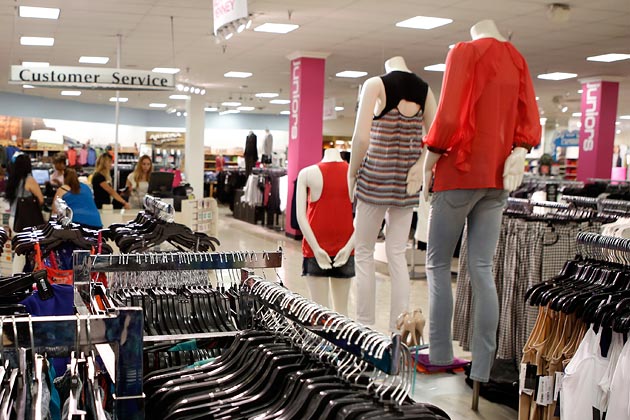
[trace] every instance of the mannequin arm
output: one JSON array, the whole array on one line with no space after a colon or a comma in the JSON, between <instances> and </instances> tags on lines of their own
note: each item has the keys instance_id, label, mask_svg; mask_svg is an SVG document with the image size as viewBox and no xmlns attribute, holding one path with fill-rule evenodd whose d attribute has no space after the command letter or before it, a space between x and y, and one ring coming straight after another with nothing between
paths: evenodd
<instances>
[{"instance_id":1,"label":"mannequin arm","mask_svg":"<svg viewBox=\"0 0 630 420\"><path fill-rule=\"evenodd\" d=\"M526 153L527 155L527 149L520 147L515 147L511 153L507 158L504 165L503 180L505 190L510 192L516 190L521 184L524 174L525 168L524 168Z\"/></svg>"},{"instance_id":2,"label":"mannequin arm","mask_svg":"<svg viewBox=\"0 0 630 420\"><path fill-rule=\"evenodd\" d=\"M336 267L340 267L347 263L355 244L355 233L354 230L347 243L344 246L335 256L333 266Z\"/></svg>"},{"instance_id":3,"label":"mannequin arm","mask_svg":"<svg viewBox=\"0 0 630 420\"><path fill-rule=\"evenodd\" d=\"M441 158L441 154L440 154L427 150L424 164L423 197L427 202L429 198L429 190L431 183L433 172L432 173L433 168L437 162Z\"/></svg>"},{"instance_id":4,"label":"mannequin arm","mask_svg":"<svg viewBox=\"0 0 630 420\"><path fill-rule=\"evenodd\" d=\"M296 197L296 217L301 231L305 239L313 251L317 262L321 269L328 269L332 268L332 262L330 256L321 248L309 223L306 215L307 199L307 190L309 183L309 168L306 168L299 172L296 188L297 188Z\"/></svg>"},{"instance_id":5,"label":"mannequin arm","mask_svg":"<svg viewBox=\"0 0 630 420\"><path fill-rule=\"evenodd\" d=\"M362 87L356 121L352 141L351 157L349 165L348 176L348 190L351 201L354 201L354 192L357 173L366 154L370 143L370 130L374 114L375 106L380 95L385 90L382 81L379 77L374 77L367 80Z\"/></svg>"}]
</instances>

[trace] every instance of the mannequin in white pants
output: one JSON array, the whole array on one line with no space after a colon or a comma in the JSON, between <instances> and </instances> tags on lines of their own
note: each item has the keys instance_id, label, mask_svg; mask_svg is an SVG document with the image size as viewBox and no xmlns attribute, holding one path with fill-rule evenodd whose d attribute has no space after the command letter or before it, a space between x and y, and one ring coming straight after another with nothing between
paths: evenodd
<instances>
[{"instance_id":1,"label":"mannequin in white pants","mask_svg":"<svg viewBox=\"0 0 630 420\"><path fill-rule=\"evenodd\" d=\"M296 212L297 220L304 238L312 250L318 266L321 270L313 270L317 273L305 273L308 287L312 300L322 305L331 308L329 296L332 295L332 309L342 314L348 315L348 297L351 281L348 275L354 275L354 264L353 259L349 262L354 246L354 234L352 224L352 210L350 200L347 206L335 206L335 214L330 214L326 211L312 216L329 218L335 223L333 229L341 227L336 223L347 224L344 228L339 230L341 235L352 233L340 250L334 255L330 255L320 244L307 215L307 208L310 203L315 203L323 197L324 189L328 194L324 199L328 199L331 190L341 191L344 197L333 197L332 199L347 200L346 181L347 165L341 157L339 150L332 148L325 150L324 156L320 164L305 167L299 172L296 188ZM327 163L337 164L339 177L327 174L326 182L320 165ZM328 274L326 278L316 274ZM345 265L352 265L348 269L344 270ZM340 215L337 211L347 213ZM329 219L322 222L329 223Z\"/></svg>"},{"instance_id":2,"label":"mannequin in white pants","mask_svg":"<svg viewBox=\"0 0 630 420\"><path fill-rule=\"evenodd\" d=\"M359 106L352 142L352 150L348 180L348 187L351 200L356 201L355 229L356 245L356 267L358 295L357 320L365 325L375 325L376 285L374 258L374 249L381 223L387 213L386 251L391 282L390 320L389 325L390 331L396 331L396 318L407 309L410 290L409 277L405 253L409 236L413 207L417 205L419 191L422 181L422 136L430 127L436 108L435 99L428 85L411 72L402 57L393 57L385 62L386 75L368 79L362 87Z\"/></svg>"},{"instance_id":3,"label":"mannequin in white pants","mask_svg":"<svg viewBox=\"0 0 630 420\"><path fill-rule=\"evenodd\" d=\"M499 310L492 269L493 258L498 240L503 209L508 191L516 189L522 180L527 149L539 144L541 134L538 111L530 75L524 58L498 31L493 21L485 19L470 28L473 41L459 43L449 53L440 102L434 124L425 139L427 150L424 168L424 195L427 199L433 168L435 168L434 194L431 201L427 255L427 273L430 295L430 362L435 365L449 365L453 360L452 337L451 331L453 304L450 264L458 239L466 223L468 235L468 265L473 293L473 328L472 351L473 361L470 378L477 382L487 382L494 359ZM478 395L478 383L474 395Z\"/></svg>"}]
</instances>

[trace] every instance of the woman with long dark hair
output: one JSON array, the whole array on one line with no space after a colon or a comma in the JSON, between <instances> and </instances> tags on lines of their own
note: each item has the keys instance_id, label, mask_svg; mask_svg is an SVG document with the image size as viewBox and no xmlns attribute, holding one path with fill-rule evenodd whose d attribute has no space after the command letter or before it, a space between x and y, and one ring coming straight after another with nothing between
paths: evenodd
<instances>
[{"instance_id":1,"label":"woman with long dark hair","mask_svg":"<svg viewBox=\"0 0 630 420\"><path fill-rule=\"evenodd\" d=\"M8 165L8 178L5 193L5 198L9 201L11 210L9 221L9 226L13 229L18 198L35 196L41 206L44 201L44 197L38 184L31 174L32 168L29 156L22 154L15 158L14 162ZM12 269L14 273L23 271L25 264L25 257L21 255L15 254L13 256Z\"/></svg>"}]
</instances>

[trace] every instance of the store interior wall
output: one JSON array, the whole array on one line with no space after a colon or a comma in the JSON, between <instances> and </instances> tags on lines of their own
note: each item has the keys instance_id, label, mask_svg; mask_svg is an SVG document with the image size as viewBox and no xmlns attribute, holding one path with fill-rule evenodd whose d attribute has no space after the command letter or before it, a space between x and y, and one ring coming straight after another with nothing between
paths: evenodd
<instances>
[{"instance_id":1,"label":"store interior wall","mask_svg":"<svg viewBox=\"0 0 630 420\"><path fill-rule=\"evenodd\" d=\"M0 115L43 118L48 126L52 127L63 134L82 142L89 140L94 144L108 144L113 142L115 131L114 119L115 115L114 106L82 103L77 101L46 98L28 95L0 92ZM274 138L274 151L285 151L288 144L288 116L263 114L236 114L220 116L216 113L206 113L204 142L206 146L222 150L243 147L248 132L252 130L258 135L261 145L264 137L264 129L269 128ZM162 110L157 111L128 108L122 106L120 114L119 141L121 146L130 146L143 143L145 138L145 131L185 131L185 117L168 114ZM338 115L337 119L324 121L324 135L351 136L355 120Z\"/></svg>"}]
</instances>

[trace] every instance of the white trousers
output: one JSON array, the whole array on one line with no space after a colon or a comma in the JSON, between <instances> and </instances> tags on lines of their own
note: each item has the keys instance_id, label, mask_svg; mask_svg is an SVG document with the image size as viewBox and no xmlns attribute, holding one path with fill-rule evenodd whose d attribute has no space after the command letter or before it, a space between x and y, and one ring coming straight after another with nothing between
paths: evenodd
<instances>
[{"instance_id":1,"label":"white trousers","mask_svg":"<svg viewBox=\"0 0 630 420\"><path fill-rule=\"evenodd\" d=\"M396 332L396 319L403 312L408 310L409 305L410 283L405 252L408 242L413 212L413 208L402 208L372 205L357 199L355 219L355 264L357 291L357 320L363 324L373 326L375 322L376 300L376 285L374 255L375 244L383 220L387 214L386 245L386 252L391 283L390 316L389 329Z\"/></svg>"},{"instance_id":2,"label":"white trousers","mask_svg":"<svg viewBox=\"0 0 630 420\"><path fill-rule=\"evenodd\" d=\"M352 282L352 278L334 278L305 276L308 287L312 300L321 305L333 309L337 312L344 315L348 315L348 300L349 290ZM332 307L331 304L330 296L332 296Z\"/></svg>"}]
</instances>

